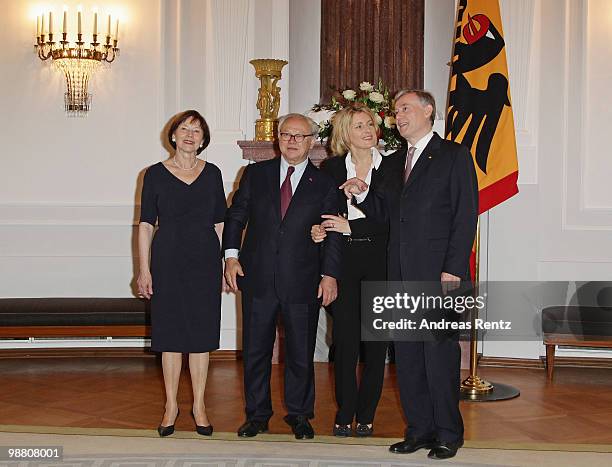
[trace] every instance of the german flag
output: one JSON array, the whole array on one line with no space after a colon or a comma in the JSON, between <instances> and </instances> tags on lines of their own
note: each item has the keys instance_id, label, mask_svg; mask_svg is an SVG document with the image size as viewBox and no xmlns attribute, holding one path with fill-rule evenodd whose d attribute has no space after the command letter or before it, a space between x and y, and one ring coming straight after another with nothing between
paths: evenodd
<instances>
[{"instance_id":1,"label":"german flag","mask_svg":"<svg viewBox=\"0 0 612 467\"><path fill-rule=\"evenodd\" d=\"M511 103L504 39L498 0L459 0L458 7L454 47L451 65L452 69L449 87L449 106L447 112L445 135L447 139L462 143L469 148L473 156L478 178L479 196L479 213L483 213L518 193L518 166L513 115Z\"/></svg>"}]
</instances>

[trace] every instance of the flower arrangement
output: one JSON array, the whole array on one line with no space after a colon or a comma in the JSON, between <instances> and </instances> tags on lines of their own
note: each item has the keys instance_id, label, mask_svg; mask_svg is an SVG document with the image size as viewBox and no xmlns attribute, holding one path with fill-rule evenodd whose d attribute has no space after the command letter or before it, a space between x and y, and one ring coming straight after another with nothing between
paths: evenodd
<instances>
[{"instance_id":1,"label":"flower arrangement","mask_svg":"<svg viewBox=\"0 0 612 467\"><path fill-rule=\"evenodd\" d=\"M385 152L398 149L402 144L402 140L396 128L395 119L392 112L388 89L383 84L379 78L377 87L366 81L360 83L358 91L350 88L335 93L329 104L319 105L314 105L308 114L319 126L318 138L323 141L330 136L332 131L331 118L335 112L353 103L360 103L368 107L374 112L379 129L380 138L385 146Z\"/></svg>"}]
</instances>

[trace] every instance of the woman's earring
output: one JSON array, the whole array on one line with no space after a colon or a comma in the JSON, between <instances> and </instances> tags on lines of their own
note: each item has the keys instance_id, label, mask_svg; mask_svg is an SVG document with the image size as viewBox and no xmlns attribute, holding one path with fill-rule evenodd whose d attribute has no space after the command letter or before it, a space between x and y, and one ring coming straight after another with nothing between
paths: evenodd
<instances>
[{"instance_id":1,"label":"woman's earring","mask_svg":"<svg viewBox=\"0 0 612 467\"><path fill-rule=\"evenodd\" d=\"M176 138L174 136L171 138L172 142L176 142Z\"/></svg>"}]
</instances>

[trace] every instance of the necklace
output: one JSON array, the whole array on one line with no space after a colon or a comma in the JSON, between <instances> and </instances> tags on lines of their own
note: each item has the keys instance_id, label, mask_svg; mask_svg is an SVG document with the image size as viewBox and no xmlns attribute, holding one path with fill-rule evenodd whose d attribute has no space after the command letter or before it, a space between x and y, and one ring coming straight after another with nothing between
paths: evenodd
<instances>
[{"instance_id":1,"label":"necklace","mask_svg":"<svg viewBox=\"0 0 612 467\"><path fill-rule=\"evenodd\" d=\"M192 170L196 167L198 163L198 159L196 157L194 163L194 164L192 167L186 168L181 167L176 161L176 156L172 158L173 164L175 167L181 170L187 170L185 171Z\"/></svg>"}]
</instances>

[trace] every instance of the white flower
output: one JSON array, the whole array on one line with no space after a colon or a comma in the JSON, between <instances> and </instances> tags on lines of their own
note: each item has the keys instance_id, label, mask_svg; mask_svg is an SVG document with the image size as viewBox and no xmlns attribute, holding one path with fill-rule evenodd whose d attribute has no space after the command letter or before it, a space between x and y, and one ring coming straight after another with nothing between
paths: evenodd
<instances>
[{"instance_id":1,"label":"white flower","mask_svg":"<svg viewBox=\"0 0 612 467\"><path fill-rule=\"evenodd\" d=\"M381 117L377 114L375 114L376 122L376 123L379 127L381 125L383 121Z\"/></svg>"},{"instance_id":2,"label":"white flower","mask_svg":"<svg viewBox=\"0 0 612 467\"><path fill-rule=\"evenodd\" d=\"M334 115L335 111L331 110L322 109L317 111L310 111L305 115L309 117L322 128L331 118Z\"/></svg>"},{"instance_id":3,"label":"white flower","mask_svg":"<svg viewBox=\"0 0 612 467\"><path fill-rule=\"evenodd\" d=\"M384 123L385 127L390 128L392 128L395 124L395 118L392 116L386 116L384 119Z\"/></svg>"},{"instance_id":4,"label":"white flower","mask_svg":"<svg viewBox=\"0 0 612 467\"><path fill-rule=\"evenodd\" d=\"M380 103L384 102L384 97L381 93L377 92L370 92L368 97L371 101L376 103Z\"/></svg>"},{"instance_id":5,"label":"white flower","mask_svg":"<svg viewBox=\"0 0 612 467\"><path fill-rule=\"evenodd\" d=\"M373 91L374 87L373 85L368 82L364 81L365 82L361 82L359 86L360 88L360 90L368 92Z\"/></svg>"},{"instance_id":6,"label":"white flower","mask_svg":"<svg viewBox=\"0 0 612 467\"><path fill-rule=\"evenodd\" d=\"M345 99L350 100L354 100L356 96L357 95L355 91L351 89L348 89L344 91L343 90L342 94Z\"/></svg>"}]
</instances>

